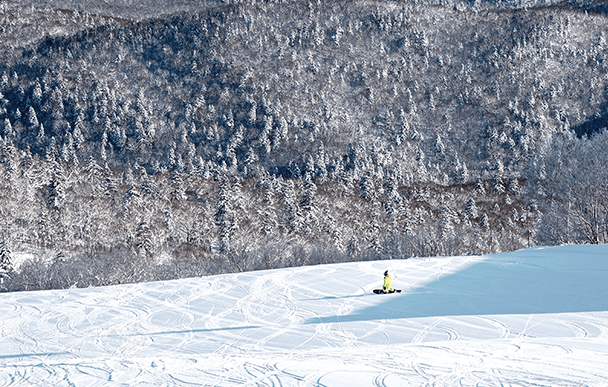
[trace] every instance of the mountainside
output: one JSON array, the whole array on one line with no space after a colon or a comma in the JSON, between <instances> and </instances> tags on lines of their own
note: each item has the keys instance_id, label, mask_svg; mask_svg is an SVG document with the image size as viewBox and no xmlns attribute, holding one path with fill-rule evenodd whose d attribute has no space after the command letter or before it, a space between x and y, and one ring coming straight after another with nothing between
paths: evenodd
<instances>
[{"instance_id":1,"label":"mountainside","mask_svg":"<svg viewBox=\"0 0 608 387\"><path fill-rule=\"evenodd\" d=\"M288 167L300 167L322 150L331 169L348 168L349 152L378 153L397 164L406 181L431 181L447 184L456 180L476 179L499 163L516 178L531 172L530 159L556 135L568 131L589 135L603 127L606 82L605 17L557 8L475 13L406 3L330 2L317 7L298 3L229 6L135 23L107 20L99 27L65 37L47 38L23 51L11 67L4 65L2 84L5 114L13 129L3 132L23 148L29 143L35 153L44 155L53 136L59 148L71 138L78 156L99 155L105 132L104 153L110 153L110 167L140 160L148 170L173 169L180 155L185 163L196 163L197 158L242 169L248 161L284 176L299 175ZM377 167L395 169L384 162Z\"/></svg>"},{"instance_id":2,"label":"mountainside","mask_svg":"<svg viewBox=\"0 0 608 387\"><path fill-rule=\"evenodd\" d=\"M8 2L1 4L0 129L5 180L0 188L6 200L4 237L15 250L30 245L69 255L85 248L94 256L109 251L144 251L146 256L202 254L217 257L230 250L237 267L257 267L241 263L252 252L276 243L291 245L288 262L313 262L311 246L334 249L342 259L484 252L516 249L536 243L607 242L606 109L608 79L606 20L601 3L451 3L368 1L301 2L216 4L173 3L146 18L133 16L143 4L120 8L117 2L98 15ZM303 249L306 258L296 259L293 245Z\"/></svg>"},{"instance_id":3,"label":"mountainside","mask_svg":"<svg viewBox=\"0 0 608 387\"><path fill-rule=\"evenodd\" d=\"M0 295L0 382L3 386L40 385L66 386L70 385L227 386L324 386L493 385L602 386L608 383L605 370L608 353L608 287L606 283L608 245L525 249L517 252L483 256L421 258L325 265L96 288L6 293ZM377 295L371 292L382 285L383 273L387 268L401 294Z\"/></svg>"}]
</instances>

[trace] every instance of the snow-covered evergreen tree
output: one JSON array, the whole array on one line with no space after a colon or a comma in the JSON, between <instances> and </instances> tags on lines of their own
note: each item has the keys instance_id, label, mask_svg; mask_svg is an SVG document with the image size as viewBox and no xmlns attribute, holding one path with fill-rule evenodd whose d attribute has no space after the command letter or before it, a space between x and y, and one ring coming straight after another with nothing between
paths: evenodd
<instances>
[{"instance_id":1,"label":"snow-covered evergreen tree","mask_svg":"<svg viewBox=\"0 0 608 387\"><path fill-rule=\"evenodd\" d=\"M153 250L153 237L152 232L150 228L150 223L148 219L144 218L138 225L136 231L134 240L138 253L146 257L151 257Z\"/></svg>"},{"instance_id":2,"label":"snow-covered evergreen tree","mask_svg":"<svg viewBox=\"0 0 608 387\"><path fill-rule=\"evenodd\" d=\"M230 247L231 240L238 228L237 215L234 208L235 204L234 192L231 188L230 183L227 178L220 183L219 194L216 203L216 208L214 216L218 234L218 248L219 252L223 253L227 252Z\"/></svg>"},{"instance_id":3,"label":"snow-covered evergreen tree","mask_svg":"<svg viewBox=\"0 0 608 387\"><path fill-rule=\"evenodd\" d=\"M317 187L308 173L301 182L302 197L299 202L297 215L302 232L307 233L312 232L316 227L318 223L318 210L316 196Z\"/></svg>"},{"instance_id":4,"label":"snow-covered evergreen tree","mask_svg":"<svg viewBox=\"0 0 608 387\"><path fill-rule=\"evenodd\" d=\"M465 217L464 215L465 220L469 220L470 221L478 218L478 211L476 203L474 199L470 198L467 202L465 210Z\"/></svg>"},{"instance_id":5,"label":"snow-covered evergreen tree","mask_svg":"<svg viewBox=\"0 0 608 387\"><path fill-rule=\"evenodd\" d=\"M3 283L5 278L9 278L13 271L14 270L13 265L11 252L8 247L5 241L0 240L0 284Z\"/></svg>"}]
</instances>

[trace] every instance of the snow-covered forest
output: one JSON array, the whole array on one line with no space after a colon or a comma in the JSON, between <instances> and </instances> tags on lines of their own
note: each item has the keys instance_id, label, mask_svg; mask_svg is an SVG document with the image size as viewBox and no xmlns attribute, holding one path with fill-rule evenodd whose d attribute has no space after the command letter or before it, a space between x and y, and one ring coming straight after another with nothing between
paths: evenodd
<instances>
[{"instance_id":1,"label":"snow-covered forest","mask_svg":"<svg viewBox=\"0 0 608 387\"><path fill-rule=\"evenodd\" d=\"M441 255L462 255L509 251L539 244L608 243L608 111L607 19L601 6L583 3L563 5L545 3L523 9L514 4L365 1L244 2L240 4L213 4L143 20L0 1L0 240L2 290L78 287L333 262ZM16 253L33 256L14 270Z\"/></svg>"}]
</instances>

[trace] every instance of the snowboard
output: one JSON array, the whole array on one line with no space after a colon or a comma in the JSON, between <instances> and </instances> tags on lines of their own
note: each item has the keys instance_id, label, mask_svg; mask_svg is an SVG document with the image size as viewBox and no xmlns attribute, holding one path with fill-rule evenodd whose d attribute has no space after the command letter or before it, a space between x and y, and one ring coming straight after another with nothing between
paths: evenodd
<instances>
[{"instance_id":1,"label":"snowboard","mask_svg":"<svg viewBox=\"0 0 608 387\"><path fill-rule=\"evenodd\" d=\"M385 294L382 289L375 289L374 288L373 293L378 294ZM399 290L391 291L388 292L388 294L396 293L400 293L401 292L400 288Z\"/></svg>"}]
</instances>

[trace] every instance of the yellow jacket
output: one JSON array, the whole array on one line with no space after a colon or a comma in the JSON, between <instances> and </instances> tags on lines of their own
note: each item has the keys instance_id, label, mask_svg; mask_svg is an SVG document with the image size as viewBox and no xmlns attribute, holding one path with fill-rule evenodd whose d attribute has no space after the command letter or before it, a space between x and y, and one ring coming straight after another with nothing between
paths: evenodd
<instances>
[{"instance_id":1,"label":"yellow jacket","mask_svg":"<svg viewBox=\"0 0 608 387\"><path fill-rule=\"evenodd\" d=\"M384 276L384 281L383 290L386 291L394 291L394 288L392 287L391 280L391 276L387 274L387 275Z\"/></svg>"}]
</instances>

